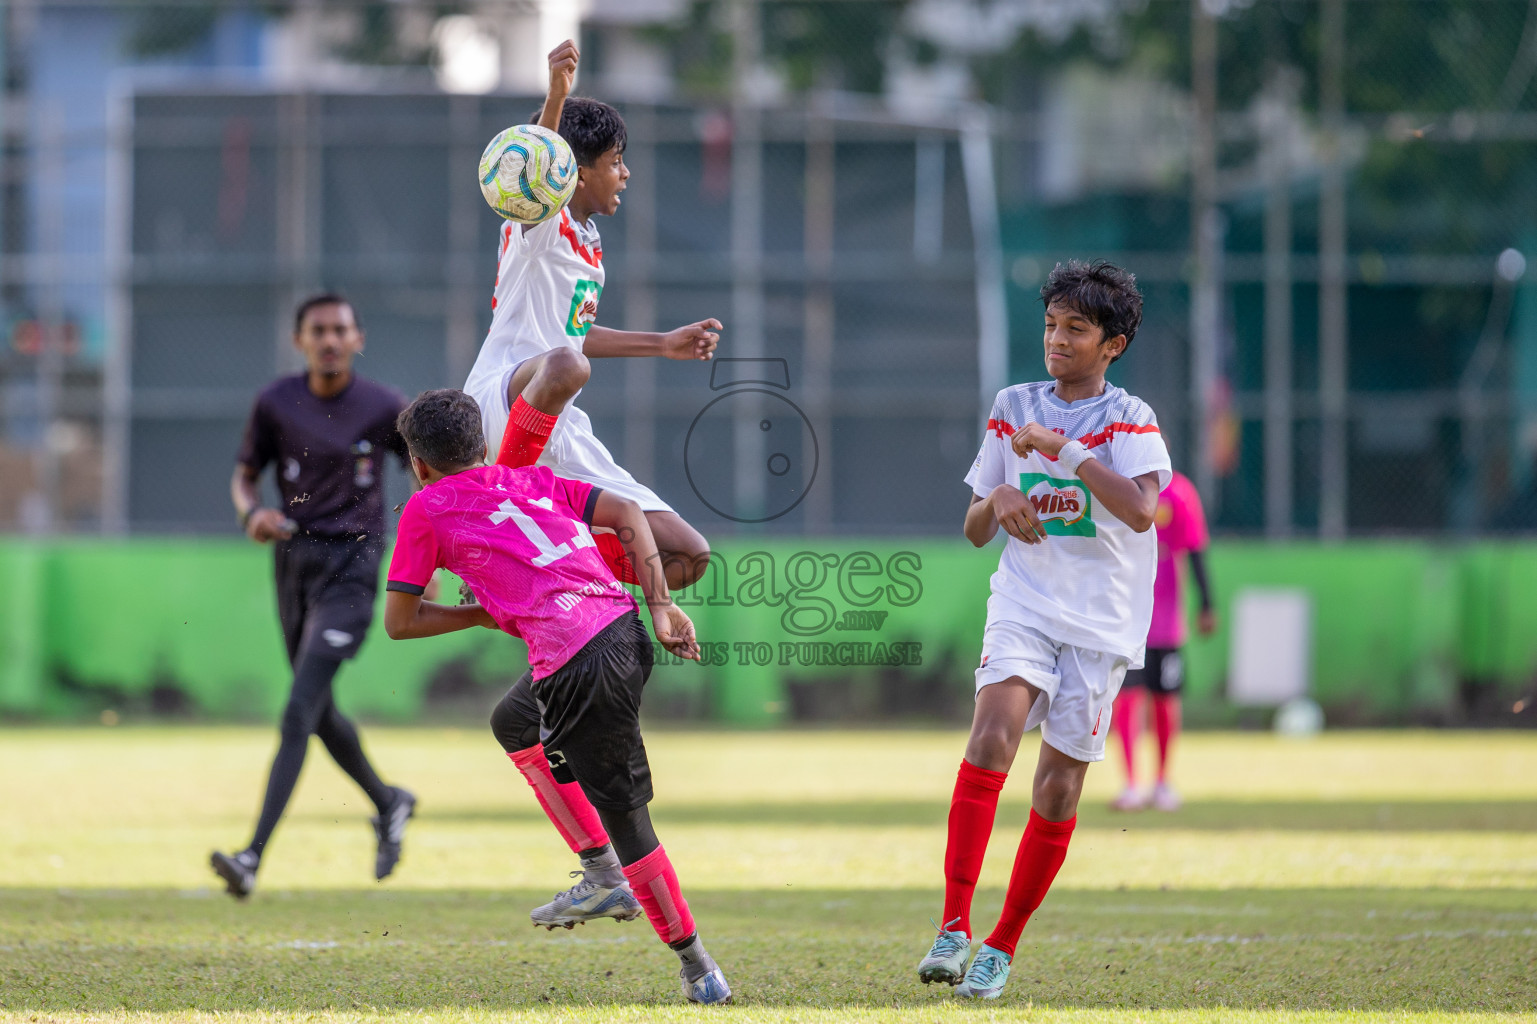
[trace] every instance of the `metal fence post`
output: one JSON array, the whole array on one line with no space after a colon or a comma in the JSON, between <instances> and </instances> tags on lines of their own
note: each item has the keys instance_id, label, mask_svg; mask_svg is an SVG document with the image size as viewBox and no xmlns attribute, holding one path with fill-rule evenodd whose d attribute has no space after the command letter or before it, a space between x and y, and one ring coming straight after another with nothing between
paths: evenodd
<instances>
[{"instance_id":1,"label":"metal fence post","mask_svg":"<svg viewBox=\"0 0 1537 1024\"><path fill-rule=\"evenodd\" d=\"M1343 0L1321 0L1320 107L1322 115L1324 155L1319 208L1319 360L1318 387L1321 423L1319 461L1320 480L1319 533L1325 539L1343 539L1348 528L1348 432L1347 409L1348 371L1347 250L1344 170L1341 149L1344 112L1345 11Z\"/></svg>"}]
</instances>

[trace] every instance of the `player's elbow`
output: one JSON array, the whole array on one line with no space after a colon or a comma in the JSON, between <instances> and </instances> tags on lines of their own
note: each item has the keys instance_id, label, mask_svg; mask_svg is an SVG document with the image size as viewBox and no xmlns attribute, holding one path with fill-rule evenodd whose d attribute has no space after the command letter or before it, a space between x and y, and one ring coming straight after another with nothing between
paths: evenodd
<instances>
[{"instance_id":1,"label":"player's elbow","mask_svg":"<svg viewBox=\"0 0 1537 1024\"><path fill-rule=\"evenodd\" d=\"M969 513L963 523L963 533L966 538L974 547L983 548L992 538L994 531L988 529L988 523Z\"/></svg>"},{"instance_id":2,"label":"player's elbow","mask_svg":"<svg viewBox=\"0 0 1537 1024\"><path fill-rule=\"evenodd\" d=\"M413 638L411 627L415 617L416 608L407 608L393 601L387 601L384 618L384 625L386 633L392 641Z\"/></svg>"},{"instance_id":3,"label":"player's elbow","mask_svg":"<svg viewBox=\"0 0 1537 1024\"><path fill-rule=\"evenodd\" d=\"M1145 533L1154 525L1154 509L1138 509L1130 520L1126 523L1135 533Z\"/></svg>"}]
</instances>

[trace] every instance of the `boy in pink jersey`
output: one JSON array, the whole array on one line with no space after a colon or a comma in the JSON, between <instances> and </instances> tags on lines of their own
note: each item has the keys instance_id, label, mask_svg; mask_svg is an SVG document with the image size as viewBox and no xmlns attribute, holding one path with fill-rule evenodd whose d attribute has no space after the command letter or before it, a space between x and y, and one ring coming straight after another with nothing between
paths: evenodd
<instances>
[{"instance_id":1,"label":"boy in pink jersey","mask_svg":"<svg viewBox=\"0 0 1537 1024\"><path fill-rule=\"evenodd\" d=\"M1160 494L1155 518L1158 552L1152 612L1144 668L1129 670L1114 706L1113 720L1120 740L1127 779L1126 787L1111 805L1116 810L1140 810L1150 804L1163 812L1179 808L1181 800L1166 780L1170 748L1180 727L1183 668L1181 652L1187 633L1178 560L1181 554L1188 555L1190 570L1199 591L1200 607L1198 627L1203 636L1214 631L1216 624L1203 556L1208 542L1207 527L1198 491L1188 478L1175 471L1168 486ZM1156 783L1148 795L1138 789L1135 777L1135 746L1143 714L1145 692L1151 694L1158 758Z\"/></svg>"},{"instance_id":2,"label":"boy in pink jersey","mask_svg":"<svg viewBox=\"0 0 1537 1024\"><path fill-rule=\"evenodd\" d=\"M477 626L501 629L527 642L531 667L492 714L492 731L527 778L548 815L575 849L607 852L621 876L585 895L626 907L638 905L682 962L683 992L691 1002L729 1003L732 991L700 940L674 870L649 820L652 781L637 717L643 688L652 667L653 652L632 597L615 580L596 548L591 527L612 528L636 566L658 641L673 654L697 660L699 649L689 617L671 600L647 517L636 503L583 482L556 477L548 467L488 466L479 406L462 391L446 389L425 392L401 413L397 422L422 488L404 507L388 578L385 626L392 639L426 637ZM446 567L464 580L479 603L448 607L421 599L436 569Z\"/></svg>"}]
</instances>

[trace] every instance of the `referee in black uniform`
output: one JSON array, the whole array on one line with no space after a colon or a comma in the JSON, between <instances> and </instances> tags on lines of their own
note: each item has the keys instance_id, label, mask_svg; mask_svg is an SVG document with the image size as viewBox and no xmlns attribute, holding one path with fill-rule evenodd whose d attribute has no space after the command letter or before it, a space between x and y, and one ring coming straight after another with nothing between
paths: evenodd
<instances>
[{"instance_id":1,"label":"referee in black uniform","mask_svg":"<svg viewBox=\"0 0 1537 1024\"><path fill-rule=\"evenodd\" d=\"M240 522L253 542L273 542L279 613L293 675L292 690L281 721L280 742L250 846L232 855L214 851L210 863L237 899L250 895L265 847L296 786L311 734L317 735L340 767L358 783L378 809L373 821L378 839L375 878L388 877L399 860L404 829L417 801L409 791L382 783L364 752L356 727L335 706L331 684L342 663L356 654L372 621L383 543L382 459L388 451L405 463L407 449L394 424L407 401L396 391L353 374L352 364L365 342L351 304L341 295L326 293L305 300L296 312L294 344L305 357L307 372L275 381L260 393L249 420L231 483L232 499ZM260 506L259 475L275 462L282 509Z\"/></svg>"}]
</instances>

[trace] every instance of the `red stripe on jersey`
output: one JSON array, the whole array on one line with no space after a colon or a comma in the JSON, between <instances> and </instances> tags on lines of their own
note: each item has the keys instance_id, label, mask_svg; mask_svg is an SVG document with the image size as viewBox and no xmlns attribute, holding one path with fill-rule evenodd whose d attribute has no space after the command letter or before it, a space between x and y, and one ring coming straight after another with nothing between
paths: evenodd
<instances>
[{"instance_id":1,"label":"red stripe on jersey","mask_svg":"<svg viewBox=\"0 0 1537 1024\"><path fill-rule=\"evenodd\" d=\"M1139 425L1123 422L1115 422L1106 426L1103 430L1087 434L1078 439L1090 449L1112 441L1114 433L1140 434L1145 433L1160 433L1159 428L1155 425Z\"/></svg>"},{"instance_id":2,"label":"red stripe on jersey","mask_svg":"<svg viewBox=\"0 0 1537 1024\"><path fill-rule=\"evenodd\" d=\"M1100 431L1086 434L1077 439L1088 448L1092 449L1110 442L1115 433L1160 433L1159 428L1154 425L1139 425L1123 422L1116 422L1108 425ZM1058 458L1037 449L1037 454L1047 461L1055 462Z\"/></svg>"},{"instance_id":3,"label":"red stripe on jersey","mask_svg":"<svg viewBox=\"0 0 1537 1024\"><path fill-rule=\"evenodd\" d=\"M1011 435L1016 430L1012 425L1003 420L997 419L989 419L987 423L986 430L992 432L999 438Z\"/></svg>"},{"instance_id":4,"label":"red stripe on jersey","mask_svg":"<svg viewBox=\"0 0 1537 1024\"><path fill-rule=\"evenodd\" d=\"M513 226L510 222L503 225L502 240L499 252L497 273L493 283L493 294L491 307L494 311L497 307L497 298L494 291L499 284L500 274L500 262L510 245L512 234Z\"/></svg>"},{"instance_id":5,"label":"red stripe on jersey","mask_svg":"<svg viewBox=\"0 0 1537 1024\"><path fill-rule=\"evenodd\" d=\"M562 236L566 238L575 252L586 262L594 268L601 268L602 255L601 244L592 248L583 245L578 238L573 227L567 210L562 209L559 229Z\"/></svg>"}]
</instances>

